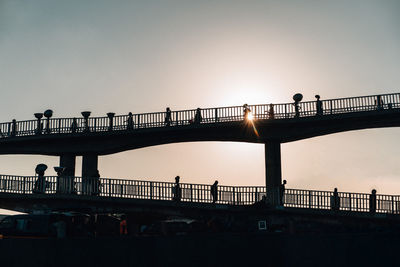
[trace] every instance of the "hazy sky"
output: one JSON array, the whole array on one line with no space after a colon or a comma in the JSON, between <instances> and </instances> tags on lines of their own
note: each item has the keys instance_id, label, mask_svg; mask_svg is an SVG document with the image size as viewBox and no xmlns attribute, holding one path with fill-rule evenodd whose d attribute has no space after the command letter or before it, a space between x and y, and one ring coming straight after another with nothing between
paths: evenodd
<instances>
[{"instance_id":1,"label":"hazy sky","mask_svg":"<svg viewBox=\"0 0 400 267\"><path fill-rule=\"evenodd\" d=\"M111 111L120 114L162 111L168 106L173 110L248 104L290 102L294 93L302 92L305 100L313 100L316 93L320 94L323 99L400 92L400 1L367 0L353 1L173 1L169 0L151 1L36 1L0 0L0 121L33 119L33 113L52 108L56 117L80 116L82 110L91 110L94 116L102 116ZM368 192L375 187L379 193L400 194L399 128L357 131L331 135L281 145L283 177L288 180L288 188L331 190L338 186L339 191ZM217 178L224 185L265 185L264 146L260 144L206 142L162 145L101 157L99 161L100 175L107 177L170 181L177 175L181 175L181 182L211 183ZM0 174L33 175L36 164L45 163L51 167L58 165L58 157L6 155L0 157ZM76 175L80 175L81 159L78 159ZM54 175L52 168L47 174Z\"/></svg>"}]
</instances>

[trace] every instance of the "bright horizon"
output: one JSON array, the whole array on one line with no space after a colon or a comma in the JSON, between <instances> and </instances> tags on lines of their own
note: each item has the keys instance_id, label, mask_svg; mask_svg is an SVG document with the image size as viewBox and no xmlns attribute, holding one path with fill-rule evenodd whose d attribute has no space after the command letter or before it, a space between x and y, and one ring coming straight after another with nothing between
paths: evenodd
<instances>
[{"instance_id":1,"label":"bright horizon","mask_svg":"<svg viewBox=\"0 0 400 267\"><path fill-rule=\"evenodd\" d=\"M104 116L108 112L119 114L164 111L166 107L176 110L250 104L288 103L295 93L302 93L305 101L313 101L315 93L326 99L400 92L400 3L396 1L343 1L327 2L305 1L179 1L175 0L142 2L72 1L57 3L50 1L21 2L2 0L0 4L0 85L1 94L0 122L34 119L33 113L52 108L55 117L80 117L80 111L91 110L93 116ZM287 188L331 190L336 186L340 192L370 192L374 187L378 194L400 194L400 168L398 152L399 127L345 132L282 144L282 177L288 181ZM222 185L265 185L264 148L262 144L219 142L201 142L163 145L124 152L98 158L101 177L110 177L149 180L172 181L176 175L180 175L182 183L198 183L211 184L217 178ZM0 174L33 175L36 164L45 163L50 167L45 175L56 175L52 167L60 165L57 157L20 155L1 155ZM80 176L82 158L77 158L76 175Z\"/></svg>"}]
</instances>

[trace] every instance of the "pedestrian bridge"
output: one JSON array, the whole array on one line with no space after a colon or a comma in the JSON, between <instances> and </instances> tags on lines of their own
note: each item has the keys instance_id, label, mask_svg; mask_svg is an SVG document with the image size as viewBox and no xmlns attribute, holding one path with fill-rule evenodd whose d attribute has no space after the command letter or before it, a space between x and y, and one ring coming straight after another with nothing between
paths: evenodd
<instances>
[{"instance_id":1,"label":"pedestrian bridge","mask_svg":"<svg viewBox=\"0 0 400 267\"><path fill-rule=\"evenodd\" d=\"M82 177L93 177L98 171L98 156L145 147L170 143L201 141L231 141L261 143L265 145L266 183L267 198L276 205L280 202L279 187L281 183L281 143L289 142L313 137L347 131L371 128L392 127L400 127L400 93L388 94L301 102L302 96L297 93L293 98L295 103L250 105L175 111L121 115L117 116L111 112L105 117L90 117L90 111L82 112L82 118L52 118L52 110L41 113L34 113L36 120L14 121L0 124L0 154L33 154L60 156L60 166L65 168L61 176L70 177L75 176L75 168L76 156L82 155ZM232 192L235 203L243 202L242 193ZM315 199L300 194L300 199ZM353 201L349 206L353 209Z\"/></svg>"},{"instance_id":2,"label":"pedestrian bridge","mask_svg":"<svg viewBox=\"0 0 400 267\"><path fill-rule=\"evenodd\" d=\"M55 155L59 156L65 154L84 155L90 153L102 155L138 148L169 143L196 141L233 141L263 143L273 140L283 143L327 134L369 128L400 126L400 93L391 94L322 100L320 102L321 111L318 111L316 101L299 102L278 104L247 105L250 115L246 117L243 106L221 107L165 112L160 112L124 115L117 115L108 112L106 117L90 117L90 111L82 112L83 117L77 118L52 118L52 112L35 113L36 120L16 121L0 123L0 154L32 154ZM197 112L201 119L195 120Z\"/></svg>"},{"instance_id":3,"label":"pedestrian bridge","mask_svg":"<svg viewBox=\"0 0 400 267\"><path fill-rule=\"evenodd\" d=\"M247 206L263 205L262 200L266 193L266 186L218 186L218 195L216 203L212 205L211 185L179 183L182 194L180 202L173 200L175 183L150 181L102 178L89 180L78 177L67 177L45 176L45 186L41 192L35 192L35 184L38 179L38 176L22 176L0 175L0 208L12 209L27 212L40 208L46 210L79 209L83 206L81 201L90 198L92 207L98 207L105 200L116 201L120 199L143 200L152 203L168 202L175 205L184 204L188 207L203 204L210 207ZM376 195L376 201L370 194L360 193L338 192L337 197L339 204L338 211L367 212L386 214L400 214L400 196L394 195ZM282 201L285 208L298 208L320 210L331 210L336 195L331 191L325 191L294 189L285 189ZM52 205L57 196L67 201L67 206L58 204ZM42 199L42 206L38 207L34 200ZM77 200L75 207L70 205L70 200ZM375 211L370 211L371 205L375 207ZM375 201L374 205L370 201Z\"/></svg>"}]
</instances>

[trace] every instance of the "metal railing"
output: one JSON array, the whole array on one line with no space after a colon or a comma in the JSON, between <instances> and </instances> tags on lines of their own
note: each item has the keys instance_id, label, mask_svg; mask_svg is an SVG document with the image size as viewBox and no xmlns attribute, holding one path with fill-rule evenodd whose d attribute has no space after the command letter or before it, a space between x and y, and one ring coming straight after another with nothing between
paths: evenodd
<instances>
[{"instance_id":1,"label":"metal railing","mask_svg":"<svg viewBox=\"0 0 400 267\"><path fill-rule=\"evenodd\" d=\"M177 111L173 111L169 113L165 112L146 113L105 117L67 118L47 118L23 121L16 121L0 123L0 138L20 136L24 136L48 134L66 134L96 132L119 131L133 131L138 129L162 127L169 127L198 124L212 124L226 122L243 121L245 117L244 106L209 108ZM284 119L322 115L326 115L383 110L400 109L400 93L334 99L326 100L321 100L318 108L317 101L300 102L296 104L292 103L276 104L247 105L255 120Z\"/></svg>"},{"instance_id":2,"label":"metal railing","mask_svg":"<svg viewBox=\"0 0 400 267\"><path fill-rule=\"evenodd\" d=\"M165 182L114 179L104 178L60 177L54 176L45 176L42 181L36 176L22 176L0 175L0 193L33 194L58 194L90 195L103 197L126 198L157 200L174 200L174 193L175 183ZM336 209L342 211L371 212L371 204L376 213L400 214L400 196L390 195L376 195L375 203L371 203L371 194L339 192L336 197L332 191L301 190L299 189L286 189L283 198L283 203L285 207L303 208L329 210L334 208L334 203L338 203ZM261 202L266 193L266 188L261 186L218 186L216 203L220 204L237 205L252 205ZM180 183L181 196L180 201L185 202L210 203L214 201L211 192L211 185Z\"/></svg>"}]
</instances>

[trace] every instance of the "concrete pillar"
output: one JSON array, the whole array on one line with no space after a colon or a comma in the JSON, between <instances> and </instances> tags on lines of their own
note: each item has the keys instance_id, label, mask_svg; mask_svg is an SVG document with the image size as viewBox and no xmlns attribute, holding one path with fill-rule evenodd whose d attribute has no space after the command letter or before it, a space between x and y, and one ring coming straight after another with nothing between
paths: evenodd
<instances>
[{"instance_id":1,"label":"concrete pillar","mask_svg":"<svg viewBox=\"0 0 400 267\"><path fill-rule=\"evenodd\" d=\"M96 176L98 169L98 155L94 154L85 154L83 155L82 164L82 190L84 194L92 195L93 194L97 194L98 186L98 177L96 177Z\"/></svg>"},{"instance_id":2,"label":"concrete pillar","mask_svg":"<svg viewBox=\"0 0 400 267\"><path fill-rule=\"evenodd\" d=\"M279 189L282 182L281 161L281 156L280 141L267 141L265 144L265 157L266 179L266 185L267 199L271 205L276 206L280 205L280 198Z\"/></svg>"},{"instance_id":3,"label":"concrete pillar","mask_svg":"<svg viewBox=\"0 0 400 267\"><path fill-rule=\"evenodd\" d=\"M96 173L98 169L98 155L94 154L84 154L82 160L82 177L93 177Z\"/></svg>"},{"instance_id":4,"label":"concrete pillar","mask_svg":"<svg viewBox=\"0 0 400 267\"><path fill-rule=\"evenodd\" d=\"M72 154L65 154L60 156L60 162L59 166L62 167L66 168L65 169L62 174L62 176L75 176L75 174L76 156Z\"/></svg>"},{"instance_id":5,"label":"concrete pillar","mask_svg":"<svg viewBox=\"0 0 400 267\"><path fill-rule=\"evenodd\" d=\"M65 154L60 156L60 162L59 166L65 168L61 175L58 179L57 188L57 192L64 193L74 193L76 192L74 179L75 173L76 159L76 155L70 154Z\"/></svg>"}]
</instances>

